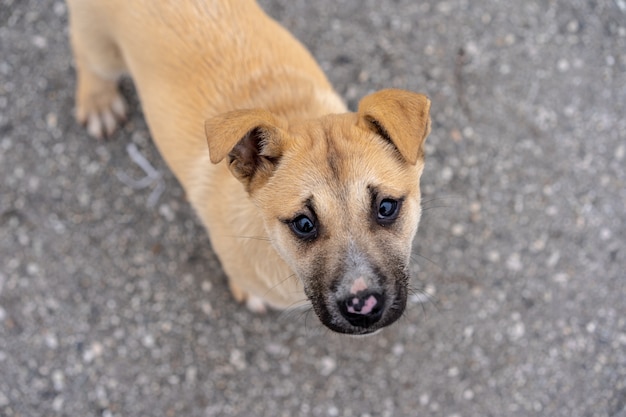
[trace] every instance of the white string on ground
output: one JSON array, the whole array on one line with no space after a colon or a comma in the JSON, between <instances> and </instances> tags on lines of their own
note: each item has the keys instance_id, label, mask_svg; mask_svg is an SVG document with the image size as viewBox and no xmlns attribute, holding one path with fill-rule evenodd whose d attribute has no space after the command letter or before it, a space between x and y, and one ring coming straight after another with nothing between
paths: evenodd
<instances>
[{"instance_id":1,"label":"white string on ground","mask_svg":"<svg viewBox=\"0 0 626 417\"><path fill-rule=\"evenodd\" d=\"M160 172L155 169L150 163L139 151L136 145L132 142L127 145L127 152L132 161L138 166L139 166L146 175L140 179L134 179L124 172L117 172L116 175L120 181L129 187L135 190L139 190L154 186L154 187L147 200L147 206L151 208L155 206L165 189L165 184Z\"/></svg>"}]
</instances>

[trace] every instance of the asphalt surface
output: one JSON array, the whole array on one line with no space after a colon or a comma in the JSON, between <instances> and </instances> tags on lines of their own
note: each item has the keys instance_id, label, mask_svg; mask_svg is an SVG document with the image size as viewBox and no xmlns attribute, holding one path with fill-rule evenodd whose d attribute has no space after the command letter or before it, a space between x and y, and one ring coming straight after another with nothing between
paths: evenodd
<instances>
[{"instance_id":1,"label":"asphalt surface","mask_svg":"<svg viewBox=\"0 0 626 417\"><path fill-rule=\"evenodd\" d=\"M124 83L133 114L121 132L108 142L95 142L72 120L74 73L67 37L66 5L57 0L0 0L0 416L371 416L588 416L625 417L626 405L626 1L563 0L506 2L493 0L262 1L264 7L312 50L336 87L353 108L361 96L383 87L399 87L427 93L432 98L433 132L429 138L423 186L425 212L415 246L413 286L431 294L430 300L416 291L401 322L373 337L356 339L329 333L312 314L282 313L254 316L231 300L222 271L202 228L151 142L130 82ZM120 180L120 174L139 179L144 175L126 151L130 142L161 174L145 189L134 189Z\"/></svg>"}]
</instances>

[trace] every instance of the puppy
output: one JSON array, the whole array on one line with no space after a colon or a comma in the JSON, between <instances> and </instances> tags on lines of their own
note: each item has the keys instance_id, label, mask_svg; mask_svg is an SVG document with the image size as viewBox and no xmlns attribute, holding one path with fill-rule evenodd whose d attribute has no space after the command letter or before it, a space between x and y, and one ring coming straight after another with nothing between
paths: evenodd
<instances>
[{"instance_id":1,"label":"puppy","mask_svg":"<svg viewBox=\"0 0 626 417\"><path fill-rule=\"evenodd\" d=\"M379 91L361 99L356 113L349 112L307 50L251 0L69 0L71 41L77 70L76 116L92 136L100 138L112 134L126 115L126 105L116 86L120 75L129 74L134 80L151 133L160 152L184 188L190 201L206 228L226 274L233 297L258 313L269 307L283 309L310 303L322 323L334 331L350 334L368 334L396 321L405 309L411 246L421 215L419 181L424 165L423 142L430 131L429 100L423 95L392 89Z\"/></svg>"}]
</instances>

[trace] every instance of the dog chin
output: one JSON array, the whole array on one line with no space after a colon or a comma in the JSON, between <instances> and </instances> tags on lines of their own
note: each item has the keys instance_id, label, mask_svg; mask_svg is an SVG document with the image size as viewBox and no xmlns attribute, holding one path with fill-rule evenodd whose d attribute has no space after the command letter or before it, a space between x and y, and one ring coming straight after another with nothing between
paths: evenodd
<instances>
[{"instance_id":1,"label":"dog chin","mask_svg":"<svg viewBox=\"0 0 626 417\"><path fill-rule=\"evenodd\" d=\"M330 329L335 332L347 335L358 337L372 336L380 332L383 328L388 326L396 321L402 314L398 314L397 316L390 319L370 327L360 327L351 325L347 323L343 323L339 324L333 322L329 322L322 320L323 324Z\"/></svg>"}]
</instances>

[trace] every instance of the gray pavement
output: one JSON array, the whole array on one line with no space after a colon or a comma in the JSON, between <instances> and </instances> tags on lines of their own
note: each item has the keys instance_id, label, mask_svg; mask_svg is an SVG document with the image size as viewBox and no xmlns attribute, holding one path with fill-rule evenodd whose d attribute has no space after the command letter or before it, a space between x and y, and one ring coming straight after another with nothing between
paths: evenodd
<instances>
[{"instance_id":1,"label":"gray pavement","mask_svg":"<svg viewBox=\"0 0 626 417\"><path fill-rule=\"evenodd\" d=\"M254 316L232 301L210 242L151 142L130 82L124 85L132 104L132 117L121 132L108 142L93 141L72 119L74 75L67 39L65 4L56 0L0 0L0 417L31 416L455 416L626 416L626 2L622 0L565 0L508 2L493 0L262 1L264 7L312 50L336 87L352 107L366 93L386 86L427 92L433 100L433 132L428 141L426 171L423 178L425 212L414 250L414 286L431 294L430 301L415 293L401 322L373 337L355 339L328 333L312 314L282 313ZM165 190L153 207L147 204L156 185L135 190L118 180L121 172L136 178L143 175L125 150L130 142L161 172Z\"/></svg>"}]
</instances>

